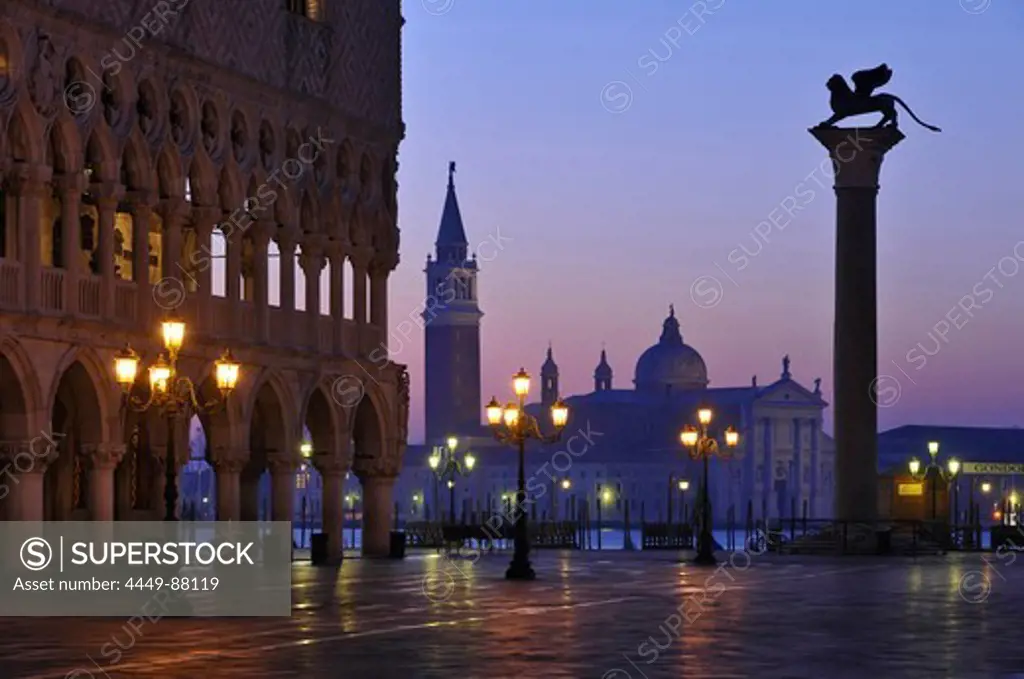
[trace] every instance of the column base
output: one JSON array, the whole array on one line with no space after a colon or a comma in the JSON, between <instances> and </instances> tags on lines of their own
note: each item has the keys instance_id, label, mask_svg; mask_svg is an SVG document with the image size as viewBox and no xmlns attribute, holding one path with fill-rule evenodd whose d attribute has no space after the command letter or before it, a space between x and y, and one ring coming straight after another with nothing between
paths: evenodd
<instances>
[{"instance_id":1,"label":"column base","mask_svg":"<svg viewBox=\"0 0 1024 679\"><path fill-rule=\"evenodd\" d=\"M506 579L511 580L518 580L531 581L536 579L536 575L529 561L525 560L517 561L514 558L506 572Z\"/></svg>"}]
</instances>

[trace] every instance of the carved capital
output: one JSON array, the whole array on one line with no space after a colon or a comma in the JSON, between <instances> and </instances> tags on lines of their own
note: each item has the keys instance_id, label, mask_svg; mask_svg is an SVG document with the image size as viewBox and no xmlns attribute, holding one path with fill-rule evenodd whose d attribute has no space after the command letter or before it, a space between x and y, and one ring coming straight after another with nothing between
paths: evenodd
<instances>
[{"instance_id":1,"label":"carved capital","mask_svg":"<svg viewBox=\"0 0 1024 679\"><path fill-rule=\"evenodd\" d=\"M372 247L355 247L350 250L349 254L349 258L352 262L354 268L366 272L373 258L374 254Z\"/></svg>"},{"instance_id":2,"label":"carved capital","mask_svg":"<svg viewBox=\"0 0 1024 679\"><path fill-rule=\"evenodd\" d=\"M165 229L174 226L181 227L187 222L190 216L191 206L183 197L173 197L162 200L158 203L157 208L164 222Z\"/></svg>"},{"instance_id":3,"label":"carved capital","mask_svg":"<svg viewBox=\"0 0 1024 679\"><path fill-rule=\"evenodd\" d=\"M222 221L224 214L222 208L214 206L192 206L192 224L198 233L205 234L211 233L215 225Z\"/></svg>"},{"instance_id":4,"label":"carved capital","mask_svg":"<svg viewBox=\"0 0 1024 679\"><path fill-rule=\"evenodd\" d=\"M20 474L43 473L51 463L57 459L58 453L55 443L49 443L44 439L35 440L29 441L0 441L0 464L9 471Z\"/></svg>"},{"instance_id":5,"label":"carved capital","mask_svg":"<svg viewBox=\"0 0 1024 679\"><path fill-rule=\"evenodd\" d=\"M271 239L272 239L277 231L277 223L272 220L258 220L249 230L254 246L262 250L267 248Z\"/></svg>"},{"instance_id":6,"label":"carved capital","mask_svg":"<svg viewBox=\"0 0 1024 679\"><path fill-rule=\"evenodd\" d=\"M25 164L17 164L7 175L7 184L16 195L28 197L44 197L49 193L50 189L49 183L52 177L52 169L45 166L36 166Z\"/></svg>"},{"instance_id":7,"label":"carved capital","mask_svg":"<svg viewBox=\"0 0 1024 679\"><path fill-rule=\"evenodd\" d=\"M87 185L84 175L80 172L65 174L55 176L52 183L59 188L62 193L73 196L80 196L85 189Z\"/></svg>"},{"instance_id":8,"label":"carved capital","mask_svg":"<svg viewBox=\"0 0 1024 679\"><path fill-rule=\"evenodd\" d=\"M286 252L293 253L298 242L301 236L301 232L297 227L291 226L278 228L275 238L282 253Z\"/></svg>"},{"instance_id":9,"label":"carved capital","mask_svg":"<svg viewBox=\"0 0 1024 679\"><path fill-rule=\"evenodd\" d=\"M895 127L869 128L848 128L820 127L810 129L811 134L828 150L833 165L835 189L853 188L872 189L877 190L881 166L884 155L903 139L904 135Z\"/></svg>"},{"instance_id":10,"label":"carved capital","mask_svg":"<svg viewBox=\"0 0 1024 679\"><path fill-rule=\"evenodd\" d=\"M126 451L126 446L123 444L86 444L81 446L81 452L88 462L91 469L98 470L112 470L116 468Z\"/></svg>"},{"instance_id":11,"label":"carved capital","mask_svg":"<svg viewBox=\"0 0 1024 679\"><path fill-rule=\"evenodd\" d=\"M272 475L286 475L295 473L299 465L299 461L293 457L275 455L275 456L268 456L267 465Z\"/></svg>"},{"instance_id":12,"label":"carved capital","mask_svg":"<svg viewBox=\"0 0 1024 679\"><path fill-rule=\"evenodd\" d=\"M313 466L325 477L330 477L343 476L350 468L346 461L339 456L333 455L329 453L314 455L312 462Z\"/></svg>"}]
</instances>

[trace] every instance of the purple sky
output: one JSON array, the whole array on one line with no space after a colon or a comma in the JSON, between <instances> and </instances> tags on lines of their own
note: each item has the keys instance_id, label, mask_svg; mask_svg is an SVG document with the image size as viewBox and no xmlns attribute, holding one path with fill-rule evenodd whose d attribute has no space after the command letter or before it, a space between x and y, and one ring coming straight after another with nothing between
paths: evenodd
<instances>
[{"instance_id":1,"label":"purple sky","mask_svg":"<svg viewBox=\"0 0 1024 679\"><path fill-rule=\"evenodd\" d=\"M899 400L879 412L882 429L909 422L1013 426L1024 421L1021 320L1024 309L1024 255L1022 211L1024 91L1019 70L1024 61L1024 3L990 0L892 0L756 2L749 0L705 0L714 13L698 20L690 2L589 0L494 2L407 0L404 36L405 118L409 132L400 152L402 264L392 278L390 325L416 315L425 295L422 266L436 234L450 159L458 162L457 187L471 247L480 250L483 321L483 396L510 397L510 376L522 364L535 375L550 339L561 371L562 394L588 392L603 341L619 388L631 388L635 359L656 339L670 303L675 303L685 341L703 353L713 386L747 385L755 372L762 384L779 377L781 356L790 353L794 377L809 386L821 376L826 399L831 397L834 200L824 151L805 130L828 116L826 78L835 71L845 74L886 61L896 72L886 90L901 95L922 119L945 129L936 135L901 117L907 139L886 159L879 202L880 372L899 379ZM411 439L421 440L423 428L423 338L419 330L406 341L391 340L396 361L408 363L413 381ZM803 208L780 228L756 228L792 196ZM936 354L934 328L949 314L950 329ZM975 297L973 316L951 312L967 294ZM478 247L501 234L502 248ZM882 397L897 395L890 381Z\"/></svg>"}]
</instances>

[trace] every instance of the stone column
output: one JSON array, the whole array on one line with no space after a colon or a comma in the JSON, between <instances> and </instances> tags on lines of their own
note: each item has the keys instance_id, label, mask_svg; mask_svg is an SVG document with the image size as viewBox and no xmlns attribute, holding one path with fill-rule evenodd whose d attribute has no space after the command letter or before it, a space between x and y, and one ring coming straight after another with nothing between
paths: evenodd
<instances>
[{"instance_id":1,"label":"stone column","mask_svg":"<svg viewBox=\"0 0 1024 679\"><path fill-rule=\"evenodd\" d=\"M363 492L362 541L362 552L364 556L388 556L390 549L390 533L392 526L393 498L393 488L396 480L395 476L360 476Z\"/></svg>"},{"instance_id":2,"label":"stone column","mask_svg":"<svg viewBox=\"0 0 1024 679\"><path fill-rule=\"evenodd\" d=\"M280 293L279 297L282 320L288 330L287 337L289 346L294 335L290 330L295 310L295 254L297 239L293 229L288 228L278 230L277 239L279 253Z\"/></svg>"},{"instance_id":3,"label":"stone column","mask_svg":"<svg viewBox=\"0 0 1024 679\"><path fill-rule=\"evenodd\" d=\"M89 492L88 503L91 521L114 521L114 503L115 497L114 472L126 448L123 444L119 445L114 444L82 445L82 453L88 458L89 468L88 488Z\"/></svg>"},{"instance_id":4,"label":"stone column","mask_svg":"<svg viewBox=\"0 0 1024 679\"><path fill-rule=\"evenodd\" d=\"M207 335L213 329L211 308L212 288L212 261L211 238L214 227L221 221L223 213L220 207L193 207L193 226L196 236L196 251L190 254L190 260L186 265L186 269L193 269L196 301L197 330Z\"/></svg>"},{"instance_id":5,"label":"stone column","mask_svg":"<svg viewBox=\"0 0 1024 679\"><path fill-rule=\"evenodd\" d=\"M215 460L213 464L216 475L217 509L217 521L242 521L240 475L247 462L243 459L229 456Z\"/></svg>"},{"instance_id":6,"label":"stone column","mask_svg":"<svg viewBox=\"0 0 1024 679\"><path fill-rule=\"evenodd\" d=\"M346 256L343 244L333 240L328 242L326 249L330 262L330 311L334 324L334 340L332 348L332 353L341 353L346 349L343 345L344 310L345 306L344 272Z\"/></svg>"},{"instance_id":7,"label":"stone column","mask_svg":"<svg viewBox=\"0 0 1024 679\"><path fill-rule=\"evenodd\" d=\"M320 280L321 272L325 264L325 260L322 242L315 238L310 237L303 245L300 257L300 264L305 275L307 344L315 353L319 353L319 323L321 315L320 310Z\"/></svg>"},{"instance_id":8,"label":"stone column","mask_svg":"<svg viewBox=\"0 0 1024 679\"><path fill-rule=\"evenodd\" d=\"M271 513L273 521L291 522L294 517L295 475L297 467L297 461L290 457L280 456L270 458L269 463L271 478Z\"/></svg>"},{"instance_id":9,"label":"stone column","mask_svg":"<svg viewBox=\"0 0 1024 679\"><path fill-rule=\"evenodd\" d=\"M877 428L877 277L876 208L879 175L884 154L905 137L892 126L876 129L815 128L810 132L828 151L834 168L837 202L836 223L835 313L834 336L834 433L836 445L836 519L854 521L874 521L878 514Z\"/></svg>"},{"instance_id":10,"label":"stone column","mask_svg":"<svg viewBox=\"0 0 1024 679\"><path fill-rule=\"evenodd\" d=\"M802 502L805 496L804 491L804 460L801 448L801 419L797 418L792 418L793 440L793 462L795 482L792 491L792 497L795 497L797 517L801 516L802 508Z\"/></svg>"},{"instance_id":11,"label":"stone column","mask_svg":"<svg viewBox=\"0 0 1024 679\"><path fill-rule=\"evenodd\" d=\"M258 521L260 514L260 500L259 493L262 470L244 469L240 475L240 521Z\"/></svg>"},{"instance_id":12,"label":"stone column","mask_svg":"<svg viewBox=\"0 0 1024 679\"><path fill-rule=\"evenodd\" d=\"M241 280L243 237L243 232L229 224L225 231L226 263L226 282L225 291L230 319L230 327L234 334L234 338L238 336L241 320Z\"/></svg>"},{"instance_id":13,"label":"stone column","mask_svg":"<svg viewBox=\"0 0 1024 679\"><path fill-rule=\"evenodd\" d=\"M317 460L316 466L321 475L323 483L322 509L323 531L327 537L327 543L328 563L340 563L342 559L344 519L343 485L346 467L341 461L326 455L324 460Z\"/></svg>"},{"instance_id":14,"label":"stone column","mask_svg":"<svg viewBox=\"0 0 1024 679\"><path fill-rule=\"evenodd\" d=\"M78 289L80 276L84 273L82 256L80 215L82 194L85 186L84 176L80 173L61 175L58 182L61 192L62 256L64 272L65 298L65 308L68 313L74 314L78 312Z\"/></svg>"},{"instance_id":15,"label":"stone column","mask_svg":"<svg viewBox=\"0 0 1024 679\"><path fill-rule=\"evenodd\" d=\"M811 432L811 467L810 504L812 517L817 517L818 511L817 506L819 481L821 473L820 467L819 444L819 433L821 429L821 423L816 419L810 420Z\"/></svg>"},{"instance_id":16,"label":"stone column","mask_svg":"<svg viewBox=\"0 0 1024 679\"><path fill-rule=\"evenodd\" d=\"M253 299L256 325L256 340L264 344L268 342L269 336L268 263L268 245L277 228L275 221L259 220L252 229L252 239L254 251L253 285L254 289Z\"/></svg>"},{"instance_id":17,"label":"stone column","mask_svg":"<svg viewBox=\"0 0 1024 679\"><path fill-rule=\"evenodd\" d=\"M1 483L7 490L6 504L8 508L7 521L42 521L44 517L44 477L49 464L56 459L56 450L51 446L44 447L40 444L34 447L31 442L13 441L0 443L0 465L8 471Z\"/></svg>"},{"instance_id":18,"label":"stone column","mask_svg":"<svg viewBox=\"0 0 1024 679\"><path fill-rule=\"evenodd\" d=\"M103 184L97 189L98 231L97 257L99 273L101 277L100 290L100 312L103 319L113 320L115 313L114 291L115 279L114 240L116 211L123 194L123 187L115 184Z\"/></svg>"},{"instance_id":19,"label":"stone column","mask_svg":"<svg viewBox=\"0 0 1024 679\"><path fill-rule=\"evenodd\" d=\"M353 319L360 326L366 324L367 320L367 281L370 258L369 253L361 250L352 254L350 258L353 264Z\"/></svg>"},{"instance_id":20,"label":"stone column","mask_svg":"<svg viewBox=\"0 0 1024 679\"><path fill-rule=\"evenodd\" d=\"M378 327L384 332L387 328L387 302L387 283L390 270L386 265L378 264L370 268L370 322Z\"/></svg>"},{"instance_id":21,"label":"stone column","mask_svg":"<svg viewBox=\"0 0 1024 679\"><path fill-rule=\"evenodd\" d=\"M136 308L136 323L141 327L150 327L150 319L154 301L149 280L149 260L150 256L149 237L152 221L152 207L154 200L153 196L142 193L131 196L130 208L132 215L133 241L132 245L133 255L133 279L137 287Z\"/></svg>"},{"instance_id":22,"label":"stone column","mask_svg":"<svg viewBox=\"0 0 1024 679\"><path fill-rule=\"evenodd\" d=\"M49 192L49 182L52 175L51 168L43 166L35 167L24 165L19 168L13 183L16 188L18 229L18 257L22 263L23 271L22 289L24 293L25 308L31 312L39 309L39 293L41 285L42 254L40 228L42 215L42 202Z\"/></svg>"}]
</instances>

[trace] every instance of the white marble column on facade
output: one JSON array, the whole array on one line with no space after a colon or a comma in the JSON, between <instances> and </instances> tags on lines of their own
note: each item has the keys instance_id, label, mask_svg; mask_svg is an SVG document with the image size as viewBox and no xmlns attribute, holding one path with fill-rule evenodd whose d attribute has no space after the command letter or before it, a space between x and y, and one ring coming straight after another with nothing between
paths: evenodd
<instances>
[{"instance_id":1,"label":"white marble column on facade","mask_svg":"<svg viewBox=\"0 0 1024 679\"><path fill-rule=\"evenodd\" d=\"M53 172L50 167L22 165L17 170L14 182L17 203L18 235L18 257L21 262L23 275L22 286L25 307L29 312L39 309L39 296L41 285L42 256L41 237L42 201L49 195L50 189L49 182Z\"/></svg>"},{"instance_id":2,"label":"white marble column on facade","mask_svg":"<svg viewBox=\"0 0 1024 679\"><path fill-rule=\"evenodd\" d=\"M390 534L392 523L393 499L393 488L397 478L388 476L360 477L363 491L362 550L363 556L387 556L390 551Z\"/></svg>"},{"instance_id":3,"label":"white marble column on facade","mask_svg":"<svg viewBox=\"0 0 1024 679\"><path fill-rule=\"evenodd\" d=\"M763 433L763 463L761 483L763 487L762 504L760 508L765 519L771 517L777 509L775 500L773 458L772 452L773 444L773 430L771 418L765 418Z\"/></svg>"},{"instance_id":4,"label":"white marble column on facade","mask_svg":"<svg viewBox=\"0 0 1024 679\"><path fill-rule=\"evenodd\" d=\"M143 193L135 193L130 197L129 204L132 216L133 246L133 279L137 287L136 306L136 323L143 327L149 327L154 302L149 281L149 268L150 250L149 235L152 223L152 207L154 200L153 196Z\"/></svg>"},{"instance_id":5,"label":"white marble column on facade","mask_svg":"<svg viewBox=\"0 0 1024 679\"><path fill-rule=\"evenodd\" d=\"M193 228L195 232L195 251L189 254L190 259L184 267L194 276L197 322L197 331L208 334L214 327L212 317L212 258L211 240L214 227L222 221L223 213L222 208L211 206L193 207Z\"/></svg>"},{"instance_id":6,"label":"white marble column on facade","mask_svg":"<svg viewBox=\"0 0 1024 679\"><path fill-rule=\"evenodd\" d=\"M241 502L241 490L240 475L245 465L245 461L236 457L228 457L221 459L216 459L213 464L216 477L217 521L242 521Z\"/></svg>"},{"instance_id":7,"label":"white marble column on facade","mask_svg":"<svg viewBox=\"0 0 1024 679\"><path fill-rule=\"evenodd\" d=\"M113 521L115 498L114 472L126 448L123 444L87 444L82 446L82 453L86 458L88 466L88 488L89 494L87 500L91 521Z\"/></svg>"},{"instance_id":8,"label":"white marble column on facade","mask_svg":"<svg viewBox=\"0 0 1024 679\"><path fill-rule=\"evenodd\" d=\"M96 202L99 219L97 227L98 232L97 259L100 277L100 313L104 319L113 320L115 312L114 294L116 276L114 248L115 242L115 222L117 209L123 194L123 186L108 183L98 186Z\"/></svg>"},{"instance_id":9,"label":"white marble column on facade","mask_svg":"<svg viewBox=\"0 0 1024 679\"><path fill-rule=\"evenodd\" d=\"M360 326L367 324L367 287L368 269L370 261L370 253L365 249L360 249L353 252L350 256L353 266L353 319Z\"/></svg>"},{"instance_id":10,"label":"white marble column on facade","mask_svg":"<svg viewBox=\"0 0 1024 679\"><path fill-rule=\"evenodd\" d=\"M255 335L258 342L264 344L268 342L269 336L269 308L268 287L269 283L268 268L268 249L269 243L277 229L276 223L269 220L260 220L251 229L254 262L253 273L253 285L254 289L253 298L256 328Z\"/></svg>"},{"instance_id":11,"label":"white marble column on facade","mask_svg":"<svg viewBox=\"0 0 1024 679\"><path fill-rule=\"evenodd\" d=\"M346 258L344 245L337 241L332 240L327 243L326 252L330 262L330 310L334 325L334 344L333 349L342 348L348 350L342 344L344 322L345 298L344 273Z\"/></svg>"},{"instance_id":12,"label":"white marble column on facade","mask_svg":"<svg viewBox=\"0 0 1024 679\"><path fill-rule=\"evenodd\" d=\"M271 456L268 462L271 479L271 513L273 521L284 521L291 522L294 517L295 475L298 464L292 457L282 455L278 456Z\"/></svg>"},{"instance_id":13,"label":"white marble column on facade","mask_svg":"<svg viewBox=\"0 0 1024 679\"><path fill-rule=\"evenodd\" d=\"M79 281L84 271L81 241L81 204L82 194L85 187L85 179L82 173L73 173L60 176L56 182L60 190L62 239L61 256L64 270L65 300L65 310L70 313L78 313Z\"/></svg>"},{"instance_id":14,"label":"white marble column on facade","mask_svg":"<svg viewBox=\"0 0 1024 679\"><path fill-rule=\"evenodd\" d=\"M227 279L225 289L229 318L228 327L235 337L239 336L241 324L242 297L241 284L243 239L243 231L229 224L225 231L226 262L225 269Z\"/></svg>"},{"instance_id":15,"label":"white marble column on facade","mask_svg":"<svg viewBox=\"0 0 1024 679\"><path fill-rule=\"evenodd\" d=\"M370 322L386 332L388 323L387 310L387 286L390 269L384 264L375 264L369 268L370 296Z\"/></svg>"},{"instance_id":16,"label":"white marble column on facade","mask_svg":"<svg viewBox=\"0 0 1024 679\"><path fill-rule=\"evenodd\" d=\"M303 244L300 261L305 277L307 345L316 352L319 352L320 291L320 277L325 264L323 240L315 236L309 236Z\"/></svg>"},{"instance_id":17,"label":"white marble column on facade","mask_svg":"<svg viewBox=\"0 0 1024 679\"><path fill-rule=\"evenodd\" d=\"M7 492L6 504L8 513L6 519L10 521L42 521L44 517L44 481L47 467L57 457L52 449L48 451L39 446L35 450L30 442L18 441L0 442L0 463L8 469L8 475L4 482Z\"/></svg>"},{"instance_id":18,"label":"white marble column on facade","mask_svg":"<svg viewBox=\"0 0 1024 679\"><path fill-rule=\"evenodd\" d=\"M794 481L792 495L795 501L796 512L795 516L801 516L802 512L802 502L805 497L804 490L804 461L802 453L802 431L800 418L793 418L792 422L793 448L793 469Z\"/></svg>"},{"instance_id":19,"label":"white marble column on facade","mask_svg":"<svg viewBox=\"0 0 1024 679\"><path fill-rule=\"evenodd\" d=\"M276 238L279 250L280 294L279 299L282 318L282 326L287 330L289 341L296 336L292 331L292 325L295 314L295 293L297 230L289 227L279 229Z\"/></svg>"},{"instance_id":20,"label":"white marble column on facade","mask_svg":"<svg viewBox=\"0 0 1024 679\"><path fill-rule=\"evenodd\" d=\"M345 465L339 460L326 456L323 461L318 461L316 465L323 481L322 510L322 520L323 530L327 537L327 553L328 563L340 563L342 559L343 547L344 514L343 495L343 485L346 469Z\"/></svg>"}]
</instances>

